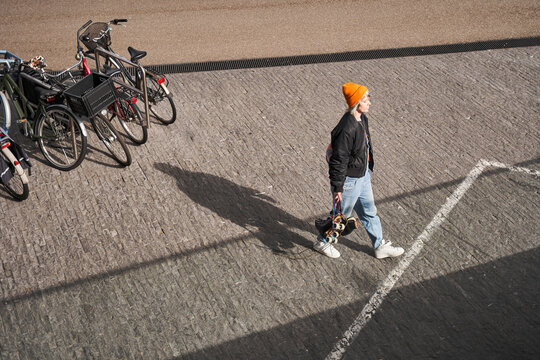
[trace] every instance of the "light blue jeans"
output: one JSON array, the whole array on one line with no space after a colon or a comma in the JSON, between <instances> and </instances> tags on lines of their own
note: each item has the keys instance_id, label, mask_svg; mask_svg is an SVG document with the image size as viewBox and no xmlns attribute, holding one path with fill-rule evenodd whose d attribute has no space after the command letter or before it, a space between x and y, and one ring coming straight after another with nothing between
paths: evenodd
<instances>
[{"instance_id":1,"label":"light blue jeans","mask_svg":"<svg viewBox=\"0 0 540 360\"><path fill-rule=\"evenodd\" d=\"M346 177L343 189L342 196L341 210L343 215L350 217L354 209L360 220L367 232L372 242L373 248L377 248L381 243L383 239L382 227L380 219L377 214L371 183L370 171L367 168L365 176L360 178Z\"/></svg>"}]
</instances>

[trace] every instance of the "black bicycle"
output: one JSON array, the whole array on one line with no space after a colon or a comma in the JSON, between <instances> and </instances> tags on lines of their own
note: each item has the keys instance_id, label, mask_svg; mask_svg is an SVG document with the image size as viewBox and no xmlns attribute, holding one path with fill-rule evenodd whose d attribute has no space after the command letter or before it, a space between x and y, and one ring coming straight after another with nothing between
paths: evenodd
<instances>
[{"instance_id":1,"label":"black bicycle","mask_svg":"<svg viewBox=\"0 0 540 360\"><path fill-rule=\"evenodd\" d=\"M148 105L150 112L154 118L165 124L171 124L176 120L177 114L176 108L171 93L168 88L168 79L163 75L144 67L147 85ZM111 39L110 32L112 29L110 25L118 25L127 21L127 19L115 19L108 22L97 22L90 24L80 36L80 39L87 48L88 52L92 53L99 46L108 51L116 54L111 47ZM131 71L137 69L129 69L121 62L111 57L106 57L106 61L104 65L107 74L113 77L117 76L122 78L126 82L141 90L143 85L142 74L138 71ZM139 61L147 55L146 51L137 50L132 47L128 47L131 62L140 66Z\"/></svg>"},{"instance_id":2,"label":"black bicycle","mask_svg":"<svg viewBox=\"0 0 540 360\"><path fill-rule=\"evenodd\" d=\"M15 123L22 123L22 132L32 140L37 142L44 157L53 167L65 171L73 169L81 163L86 155L87 145L87 135L85 127L80 119L68 107L63 104L64 99L62 90L57 89L24 71L28 69L28 63L13 54L6 51L0 51L4 58L0 58L0 91L4 91L5 95L1 97L4 108L11 109L9 102L3 100L9 98L14 107L13 114L18 115L18 120L11 120L9 124L0 124L7 131ZM7 116L4 121L8 120Z\"/></svg>"},{"instance_id":3,"label":"black bicycle","mask_svg":"<svg viewBox=\"0 0 540 360\"><path fill-rule=\"evenodd\" d=\"M32 63L33 67L42 79L49 84L63 89L67 104L75 113L84 118L88 118L94 130L98 137L109 151L113 158L122 166L129 166L132 161L131 155L129 150L122 138L106 116L108 112L106 108L112 106L112 102L117 102L118 91L109 80L107 76L88 72L88 75L74 81L61 82L61 79L74 68L84 61L84 57L78 63L63 71L55 75L48 73L44 70L46 65L42 56L32 59Z\"/></svg>"},{"instance_id":4,"label":"black bicycle","mask_svg":"<svg viewBox=\"0 0 540 360\"><path fill-rule=\"evenodd\" d=\"M143 121L143 117L136 103L137 98L130 96L124 90L125 86L118 90L117 95L117 100L112 104L107 107L107 112L106 117L112 124L114 119L117 119L124 131L127 137L136 144L144 144L148 138L148 130L146 125ZM76 38L77 52L75 56L78 61L78 63L63 71L56 76L59 80L68 86L75 84L91 73L91 71L87 63L87 58L95 59L92 55L84 51L80 42L80 34L82 30L89 26L93 21L88 20L82 27L78 29Z\"/></svg>"}]
</instances>

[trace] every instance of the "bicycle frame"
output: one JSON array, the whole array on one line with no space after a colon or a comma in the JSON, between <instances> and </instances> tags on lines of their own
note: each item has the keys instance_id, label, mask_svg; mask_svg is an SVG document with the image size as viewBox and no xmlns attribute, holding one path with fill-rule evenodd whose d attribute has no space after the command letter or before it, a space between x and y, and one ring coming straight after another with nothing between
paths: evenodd
<instances>
[{"instance_id":1,"label":"bicycle frame","mask_svg":"<svg viewBox=\"0 0 540 360\"><path fill-rule=\"evenodd\" d=\"M11 99L19 117L19 122L24 124L24 135L29 137L35 141L40 138L35 136L34 129L35 122L41 114L46 113L45 105L42 103L34 104L24 95L22 83L22 78L24 77L41 86L48 89L52 89L51 86L37 79L35 79L19 71L23 63L22 59L8 51L2 50L0 54L4 55L4 59L0 59L0 64L5 68L0 83L0 90L5 90ZM18 67L19 75L19 83L18 85L10 74Z\"/></svg>"},{"instance_id":2,"label":"bicycle frame","mask_svg":"<svg viewBox=\"0 0 540 360\"><path fill-rule=\"evenodd\" d=\"M19 116L20 122L24 123L25 135L30 134L32 140L36 140L32 126L27 126L27 120L30 119L31 123L37 118L37 115L40 111L39 106L43 106L42 104L36 105L31 103L26 97L20 87L16 83L9 73L5 73L0 84L0 90L5 90L12 101Z\"/></svg>"},{"instance_id":3,"label":"bicycle frame","mask_svg":"<svg viewBox=\"0 0 540 360\"><path fill-rule=\"evenodd\" d=\"M52 89L51 86L26 74L22 73L19 74L19 85L16 84L15 80L11 77L9 73L5 73L0 84L0 90L5 89L11 99L20 118L18 121L24 124L24 135L29 137L34 141L40 140L40 137L35 135L34 126L41 115L47 113L46 105L40 101L36 104L32 103L24 94L22 90L22 77L24 77L47 89ZM87 136L84 126L80 126L84 136ZM55 128L51 126L56 137L58 134Z\"/></svg>"},{"instance_id":4,"label":"bicycle frame","mask_svg":"<svg viewBox=\"0 0 540 360\"><path fill-rule=\"evenodd\" d=\"M85 56L81 56L80 60L75 64L64 70L55 75L45 72L44 73L48 79L61 79L66 73L70 73L70 71L77 67L82 67L83 71L83 75L85 76L91 73L91 72L87 64ZM58 80L55 81L59 82Z\"/></svg>"},{"instance_id":5,"label":"bicycle frame","mask_svg":"<svg viewBox=\"0 0 540 360\"><path fill-rule=\"evenodd\" d=\"M100 56L103 56L105 59L110 58L116 59L123 63L126 63L137 68L141 72L142 76L142 89L135 88L115 78L113 81L120 86L128 89L133 92L143 95L143 99L145 107L145 126L148 127L150 126L149 113L148 96L146 78L146 70L140 65L134 63L127 59L112 52L105 50L101 46L97 46L94 51L95 55L96 68L99 73L100 69Z\"/></svg>"},{"instance_id":6,"label":"bicycle frame","mask_svg":"<svg viewBox=\"0 0 540 360\"><path fill-rule=\"evenodd\" d=\"M63 104L63 91L58 88L47 83L46 73L37 77L33 76L33 71L27 72L26 70L37 65L30 62L25 62L13 55L12 59L0 59L0 65L4 66L0 79L0 90L4 90L14 106L9 106L10 110L14 107L16 112L20 119L15 122L23 124L23 134L36 142L47 161L54 167L61 170L70 170L78 166L86 155L87 133L83 123L70 109ZM38 66L33 69L42 70L43 66Z\"/></svg>"},{"instance_id":7,"label":"bicycle frame","mask_svg":"<svg viewBox=\"0 0 540 360\"><path fill-rule=\"evenodd\" d=\"M117 78L111 78L117 85L131 92L131 96L136 97L144 101L144 119L142 123L143 127L148 128L150 125L149 117L150 112L149 101L149 91L147 81L148 76L160 86L163 92L169 99L173 108L173 122L176 114L174 107L171 100L171 94L167 87L166 78L146 69L135 59L129 60L115 53L110 47L110 24L118 25L120 23L127 22L127 19L115 19L105 23L100 22L93 23L94 27L89 28L93 21L89 20L77 31L77 47L78 53L95 60L97 73L107 73L106 66L111 64L123 74L123 81ZM157 97L152 90L150 99L154 104L161 100L161 91L158 91ZM135 80L126 67L126 64L136 69ZM81 40L90 52L83 52L80 44ZM100 61L100 57L104 58L103 72L101 70ZM82 36L81 32L86 29ZM166 123L166 120L160 120ZM92 52L94 56L90 55Z\"/></svg>"},{"instance_id":8,"label":"bicycle frame","mask_svg":"<svg viewBox=\"0 0 540 360\"><path fill-rule=\"evenodd\" d=\"M79 42L80 38L80 32L93 22L92 21L88 21L77 31L77 35L76 39L77 43L77 51L76 58L80 60L75 64L55 75L52 75L45 72L48 79L55 79L55 81L60 82L60 81L56 79L60 79L66 74L71 75L70 71L76 68L80 68L82 71L82 75L85 76L89 75L91 72L86 60L87 57L91 59L95 60L95 57L86 52L84 52ZM113 114L119 118L124 119L126 114L122 114L119 106L117 112L117 108L114 104L109 105L108 108L109 112ZM126 84L122 85L129 90L134 91L138 90ZM130 101L130 105L134 103L134 101Z\"/></svg>"},{"instance_id":9,"label":"bicycle frame","mask_svg":"<svg viewBox=\"0 0 540 360\"><path fill-rule=\"evenodd\" d=\"M73 68L78 67L82 67L83 75L84 76L88 76L91 72L91 71L87 64L86 60L86 56L91 57L87 55L86 55L81 51L82 52L78 55L81 57L80 61L76 64L54 76L56 77L60 77L64 74L72 70ZM120 118L125 118L125 115L118 112L115 107L114 104L108 105L108 109L111 113ZM131 105L132 104L134 103L133 99L129 101Z\"/></svg>"},{"instance_id":10,"label":"bicycle frame","mask_svg":"<svg viewBox=\"0 0 540 360\"><path fill-rule=\"evenodd\" d=\"M118 62L113 58L106 59L123 73L130 83L135 85L136 88L142 90L143 85L142 76L140 72L136 71L135 74L135 81L132 77L130 73L127 69L121 62ZM163 75L161 79L156 80L161 86L166 95L170 95L170 92L164 83L165 79ZM154 78L158 76L157 74L148 69L144 68L145 70L145 77L148 76Z\"/></svg>"}]
</instances>

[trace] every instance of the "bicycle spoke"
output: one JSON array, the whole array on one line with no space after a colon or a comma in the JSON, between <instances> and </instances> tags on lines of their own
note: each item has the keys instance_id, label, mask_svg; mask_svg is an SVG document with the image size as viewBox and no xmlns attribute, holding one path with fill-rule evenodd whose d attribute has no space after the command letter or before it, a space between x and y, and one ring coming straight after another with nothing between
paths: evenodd
<instances>
[{"instance_id":1,"label":"bicycle spoke","mask_svg":"<svg viewBox=\"0 0 540 360\"><path fill-rule=\"evenodd\" d=\"M79 165L85 155L86 143L86 136L83 135L79 124L71 113L62 108L57 108L48 111L38 121L37 130L38 142L44 156L53 166L62 170L69 170Z\"/></svg>"},{"instance_id":2,"label":"bicycle spoke","mask_svg":"<svg viewBox=\"0 0 540 360\"><path fill-rule=\"evenodd\" d=\"M142 116L136 104L132 104L128 101L124 99L120 99L116 102L115 107L118 111L117 116L123 129L124 129L125 133L131 140L137 144L142 144L146 142L148 137L148 132L146 128L142 125Z\"/></svg>"},{"instance_id":3,"label":"bicycle spoke","mask_svg":"<svg viewBox=\"0 0 540 360\"><path fill-rule=\"evenodd\" d=\"M115 160L117 160L121 165L126 166L131 165L131 156L129 151L122 139L118 135L116 130L105 116L101 115L98 115L91 120L96 132Z\"/></svg>"},{"instance_id":4,"label":"bicycle spoke","mask_svg":"<svg viewBox=\"0 0 540 360\"><path fill-rule=\"evenodd\" d=\"M148 90L149 108L150 112L154 117L160 121L165 124L169 124L173 123L176 119L176 108L170 96L166 94L164 90L155 78L151 77L148 82Z\"/></svg>"},{"instance_id":5,"label":"bicycle spoke","mask_svg":"<svg viewBox=\"0 0 540 360\"><path fill-rule=\"evenodd\" d=\"M58 122L53 117L47 117L48 123L51 129L51 133L53 134L52 138L50 139L52 143L56 143L62 154L66 164L70 163L71 161L67 151L66 152L66 147L67 147L64 143L65 134L61 128L62 124ZM72 147L75 151L76 145ZM72 132L73 136L74 134L73 130ZM55 147L53 144L51 147Z\"/></svg>"}]
</instances>

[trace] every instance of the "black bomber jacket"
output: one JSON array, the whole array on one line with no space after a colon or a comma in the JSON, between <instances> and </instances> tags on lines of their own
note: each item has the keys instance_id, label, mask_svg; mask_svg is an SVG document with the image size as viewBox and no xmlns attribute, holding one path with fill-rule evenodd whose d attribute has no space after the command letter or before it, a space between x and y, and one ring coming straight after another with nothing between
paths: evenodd
<instances>
[{"instance_id":1,"label":"black bomber jacket","mask_svg":"<svg viewBox=\"0 0 540 360\"><path fill-rule=\"evenodd\" d=\"M353 177L364 177L367 165L372 172L374 167L373 154L373 146L369 132L368 121L367 117L363 113L361 116L361 121L357 121L355 117L347 111L331 133L331 141L332 153L329 160L329 174L330 182L334 192L342 192L346 176ZM369 155L367 149L366 134L369 141Z\"/></svg>"}]
</instances>

